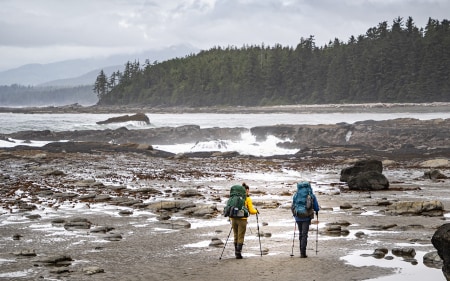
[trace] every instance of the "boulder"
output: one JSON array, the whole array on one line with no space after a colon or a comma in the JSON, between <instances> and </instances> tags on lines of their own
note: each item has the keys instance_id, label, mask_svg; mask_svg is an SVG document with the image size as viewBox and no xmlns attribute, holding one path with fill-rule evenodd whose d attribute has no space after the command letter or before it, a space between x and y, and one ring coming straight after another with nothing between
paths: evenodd
<instances>
[{"instance_id":1,"label":"boulder","mask_svg":"<svg viewBox=\"0 0 450 281\"><path fill-rule=\"evenodd\" d=\"M384 190L389 188L389 182L386 177L382 174L376 171L365 171L367 172L362 172L350 178L348 182L349 189L354 190Z\"/></svg>"},{"instance_id":2,"label":"boulder","mask_svg":"<svg viewBox=\"0 0 450 281\"><path fill-rule=\"evenodd\" d=\"M410 201L396 202L391 205L387 211L386 209L386 214L395 215L413 215L436 216L442 216L444 212L443 205L442 201L434 200L429 201Z\"/></svg>"},{"instance_id":3,"label":"boulder","mask_svg":"<svg viewBox=\"0 0 450 281\"><path fill-rule=\"evenodd\" d=\"M361 160L356 162L353 166L349 167L347 167L341 170L340 181L345 182L346 182L351 178L359 174L364 172L375 171L381 174L383 169L382 162L378 160L372 159L368 159L370 160Z\"/></svg>"},{"instance_id":4,"label":"boulder","mask_svg":"<svg viewBox=\"0 0 450 281\"><path fill-rule=\"evenodd\" d=\"M426 171L424 174L423 178L428 179L434 180L443 179L448 179L448 177L440 172L439 170L433 169L434 170Z\"/></svg>"},{"instance_id":5,"label":"boulder","mask_svg":"<svg viewBox=\"0 0 450 281\"><path fill-rule=\"evenodd\" d=\"M442 271L447 281L450 281L450 223L446 223L438 228L434 234L431 240L432 244L437 250L439 256L443 261Z\"/></svg>"},{"instance_id":6,"label":"boulder","mask_svg":"<svg viewBox=\"0 0 450 281\"><path fill-rule=\"evenodd\" d=\"M148 117L143 113L138 113L134 115L125 115L117 117L108 118L107 120L96 122L96 123L100 125L104 124L117 123L121 123L125 122L134 121L145 122L146 124L150 124L150 121Z\"/></svg>"}]
</instances>

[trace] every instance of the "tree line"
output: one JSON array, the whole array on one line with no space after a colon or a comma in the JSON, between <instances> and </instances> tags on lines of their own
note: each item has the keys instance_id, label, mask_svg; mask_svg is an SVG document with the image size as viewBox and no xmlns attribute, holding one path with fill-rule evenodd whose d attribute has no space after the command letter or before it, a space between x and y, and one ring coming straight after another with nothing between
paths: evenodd
<instances>
[{"instance_id":1,"label":"tree line","mask_svg":"<svg viewBox=\"0 0 450 281\"><path fill-rule=\"evenodd\" d=\"M391 26L385 21L370 29L363 35L351 36L346 43L336 38L323 46L317 47L313 36L302 38L295 48L278 44L271 46L260 45L217 47L181 58L151 63L148 59L142 66L138 61L126 63L123 72L117 72L108 77L101 71L95 82L94 91L98 96L100 105L189 106L250 106L298 104L355 103L390 102L435 102L450 101L450 25L448 20L441 21L429 18L425 28L417 28L411 16L405 21L400 17L393 19Z\"/></svg>"}]
</instances>

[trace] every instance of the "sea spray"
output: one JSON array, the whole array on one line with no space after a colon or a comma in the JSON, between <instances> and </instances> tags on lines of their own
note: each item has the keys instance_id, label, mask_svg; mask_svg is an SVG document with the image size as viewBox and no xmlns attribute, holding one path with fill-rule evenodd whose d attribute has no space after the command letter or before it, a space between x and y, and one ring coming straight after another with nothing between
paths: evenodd
<instances>
[{"instance_id":1,"label":"sea spray","mask_svg":"<svg viewBox=\"0 0 450 281\"><path fill-rule=\"evenodd\" d=\"M229 151L234 151L244 155L263 156L295 154L299 149L287 149L276 146L278 143L292 141L288 139L281 139L271 135L261 142L257 142L255 137L250 132L246 132L241 135L241 140L237 141L229 140L218 140L190 143L171 145L155 145L154 147L157 149L175 153L197 152L214 151L224 152Z\"/></svg>"}]
</instances>

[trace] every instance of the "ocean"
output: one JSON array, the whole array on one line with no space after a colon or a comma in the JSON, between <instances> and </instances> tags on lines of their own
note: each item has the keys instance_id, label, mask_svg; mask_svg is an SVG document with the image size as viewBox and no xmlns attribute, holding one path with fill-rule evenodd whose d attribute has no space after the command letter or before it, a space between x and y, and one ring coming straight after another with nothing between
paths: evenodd
<instances>
[{"instance_id":1,"label":"ocean","mask_svg":"<svg viewBox=\"0 0 450 281\"><path fill-rule=\"evenodd\" d=\"M120 116L125 114L91 114L87 113L77 114L34 114L12 113L0 113L0 134L8 134L20 131L37 131L41 130L60 131L93 130L115 129L125 127L130 130L138 130L165 127L176 127L186 125L197 125L203 128L210 128L214 127L227 128L241 127L249 129L253 127L285 124L298 125L334 124L343 122L351 124L359 121L372 120L380 121L401 118L414 118L422 120L436 119L440 118L445 119L450 118L450 112L440 112L422 113L412 112L390 113L357 113L277 113L227 114L205 113L157 114L148 113L150 124L139 122L131 122L100 125L95 123L113 117ZM264 156L290 154L297 152L297 150L278 148L276 143L290 140L270 137L265 142L257 142L248 129L248 132L242 134L240 141L224 140L216 140L208 142L186 143L177 145L151 144L157 149L175 153L209 151L236 151L244 155ZM20 145L40 146L45 145L47 141L18 140L6 141L0 139L0 147L10 147Z\"/></svg>"}]
</instances>

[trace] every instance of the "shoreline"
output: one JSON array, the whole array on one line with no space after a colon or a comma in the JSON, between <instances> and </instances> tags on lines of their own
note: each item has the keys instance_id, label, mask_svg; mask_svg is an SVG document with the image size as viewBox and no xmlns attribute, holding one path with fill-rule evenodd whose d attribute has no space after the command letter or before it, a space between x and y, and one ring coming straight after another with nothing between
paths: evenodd
<instances>
[{"instance_id":1,"label":"shoreline","mask_svg":"<svg viewBox=\"0 0 450 281\"><path fill-rule=\"evenodd\" d=\"M194 108L190 107L157 107L135 106L82 106L77 104L62 106L28 107L0 107L0 113L48 114L65 113L89 113L94 114L115 113L119 114L140 112L147 113L236 113L244 114L255 113L330 113L342 112L341 113L369 112L378 113L403 112L419 113L434 112L446 112L450 111L450 102L435 102L431 103L376 103L354 104L293 105L265 106L250 107L238 106L219 106Z\"/></svg>"}]
</instances>

